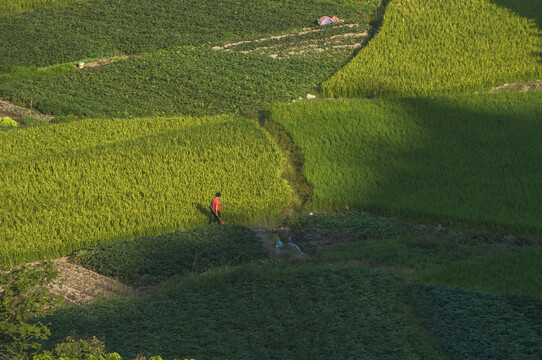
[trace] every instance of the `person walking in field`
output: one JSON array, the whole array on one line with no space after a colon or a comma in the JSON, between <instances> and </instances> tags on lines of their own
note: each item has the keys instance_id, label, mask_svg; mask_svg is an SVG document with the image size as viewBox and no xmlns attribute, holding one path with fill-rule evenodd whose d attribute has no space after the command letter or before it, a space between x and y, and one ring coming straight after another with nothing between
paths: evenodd
<instances>
[{"instance_id":1,"label":"person walking in field","mask_svg":"<svg viewBox=\"0 0 542 360\"><path fill-rule=\"evenodd\" d=\"M221 193L217 192L214 198L212 199L210 207L212 213L214 217L214 221L215 221L219 224L225 224L225 223L221 218L221 205L220 201Z\"/></svg>"}]
</instances>

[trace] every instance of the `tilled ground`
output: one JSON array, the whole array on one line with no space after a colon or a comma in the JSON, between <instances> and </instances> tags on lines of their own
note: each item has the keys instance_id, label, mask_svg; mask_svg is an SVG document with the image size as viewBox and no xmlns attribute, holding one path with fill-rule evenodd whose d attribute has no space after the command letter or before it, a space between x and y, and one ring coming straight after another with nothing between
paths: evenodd
<instances>
[{"instance_id":1,"label":"tilled ground","mask_svg":"<svg viewBox=\"0 0 542 360\"><path fill-rule=\"evenodd\" d=\"M227 43L221 46L216 46L212 49L223 51L236 51L244 53L254 53L265 54L275 59L282 59L294 56L305 56L315 52L319 52L339 50L347 48L358 49L362 47L369 37L368 33L361 28L361 24L348 24L334 25L331 27L308 28L298 32L272 36L258 39Z\"/></svg>"},{"instance_id":2,"label":"tilled ground","mask_svg":"<svg viewBox=\"0 0 542 360\"><path fill-rule=\"evenodd\" d=\"M54 294L61 295L69 302L79 305L84 305L96 300L105 300L122 297L132 296L136 296L140 293L130 287L125 285L114 279L99 274L85 268L77 264L70 263L67 258L56 259L54 266L59 271L59 275L52 285L51 290Z\"/></svg>"},{"instance_id":3,"label":"tilled ground","mask_svg":"<svg viewBox=\"0 0 542 360\"><path fill-rule=\"evenodd\" d=\"M45 115L33 110L18 106L14 104L4 100L0 98L0 116L6 116L16 120L20 119L23 116L33 116L49 120L53 118L53 116Z\"/></svg>"}]
</instances>

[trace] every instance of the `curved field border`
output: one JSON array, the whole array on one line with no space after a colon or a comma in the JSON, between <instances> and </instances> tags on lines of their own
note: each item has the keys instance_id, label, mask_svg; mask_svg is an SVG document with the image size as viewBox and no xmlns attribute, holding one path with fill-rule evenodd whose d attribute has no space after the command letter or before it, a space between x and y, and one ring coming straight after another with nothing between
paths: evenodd
<instances>
[{"instance_id":1,"label":"curved field border","mask_svg":"<svg viewBox=\"0 0 542 360\"><path fill-rule=\"evenodd\" d=\"M520 11L507 0L484 0L450 1L428 0L413 1L407 0L393 0L388 5L381 30L350 63L323 84L324 93L331 97L353 97L366 96L373 93L418 95L431 96L437 93L452 93L486 89L506 83L540 79L542 75L542 11L537 0L521 0L522 7L533 7L533 12Z\"/></svg>"}]
</instances>

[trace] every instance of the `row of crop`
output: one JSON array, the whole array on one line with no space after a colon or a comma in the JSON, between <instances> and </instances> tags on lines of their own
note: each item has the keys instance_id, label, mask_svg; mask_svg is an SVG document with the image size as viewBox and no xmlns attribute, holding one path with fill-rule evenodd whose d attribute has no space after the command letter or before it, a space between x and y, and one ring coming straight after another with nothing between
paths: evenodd
<instances>
[{"instance_id":1,"label":"row of crop","mask_svg":"<svg viewBox=\"0 0 542 360\"><path fill-rule=\"evenodd\" d=\"M59 340L75 331L79 336L106 338L106 346L125 357L134 357L138 354L159 354L168 359L178 358L181 353L197 359L223 359L227 358L266 359L317 358L366 359L489 359L539 359L542 354L541 302L529 297L488 295L462 290L450 290L440 286L407 284L388 273L357 267L296 267L287 269L268 266L244 266L217 270L168 284L168 290L163 294L138 300L126 300L58 310L48 321L54 337Z\"/></svg>"},{"instance_id":2,"label":"row of crop","mask_svg":"<svg viewBox=\"0 0 542 360\"><path fill-rule=\"evenodd\" d=\"M347 206L364 209L385 210L397 214L413 216L419 215L447 223L462 222L480 226L493 226L540 233L542 229L539 205L541 193L540 178L542 171L539 155L542 151L537 136L541 133L542 97L539 90L529 93L481 94L473 97L439 98L429 99L421 98L309 102L290 104L276 104L272 110L272 119L284 126L305 157L303 173L314 188L313 200L317 206L343 208Z\"/></svg>"},{"instance_id":3,"label":"row of crop","mask_svg":"<svg viewBox=\"0 0 542 360\"><path fill-rule=\"evenodd\" d=\"M85 117L123 117L171 115L179 113L193 115L213 115L223 113L257 113L264 103L291 100L315 91L320 84L347 62L353 50L349 49L331 53L318 53L306 58L296 58L277 60L265 55L218 51L208 47L190 48L183 47L173 51L164 51L115 62L109 65L66 72L32 81L16 81L0 84L0 93L5 99L30 105L44 113L58 115L74 114Z\"/></svg>"},{"instance_id":4,"label":"row of crop","mask_svg":"<svg viewBox=\"0 0 542 360\"><path fill-rule=\"evenodd\" d=\"M280 175L284 161L278 149L258 126L250 121L227 118L214 118L201 125L182 125L140 136L118 133L116 141L93 145L92 137L98 138L108 132L101 126L93 126L97 121L87 120L70 129L76 134L78 129L88 127L84 132L92 145L85 147L80 145L72 149L50 149L41 156L26 157L23 153L20 158L1 163L0 196L0 264L10 264L65 255L81 247L102 242L160 233L184 227L192 227L209 222L208 204L216 191L223 191L224 219L235 222L249 222L277 211L289 201L289 188ZM45 128L52 134L61 124ZM11 142L11 132L1 140ZM24 129L30 133L35 129Z\"/></svg>"},{"instance_id":5,"label":"row of crop","mask_svg":"<svg viewBox=\"0 0 542 360\"><path fill-rule=\"evenodd\" d=\"M320 261L338 263L358 262L375 267L388 267L404 269L404 273L418 281L441 284L495 294L503 294L512 293L536 297L542 301L542 263L540 259L542 249L540 241L508 235L473 232L466 232L441 228L411 227L399 224L396 219L374 217L364 213L351 211L343 213L317 213L312 215L300 214L290 219L289 225L297 227L330 229L343 232L352 232L366 235L372 240L340 245L319 250L314 257ZM306 245L302 238L296 240L294 236L293 240L303 251Z\"/></svg>"},{"instance_id":6,"label":"row of crop","mask_svg":"<svg viewBox=\"0 0 542 360\"><path fill-rule=\"evenodd\" d=\"M323 84L323 91L330 97L349 97L366 96L374 92L401 94L423 94L446 93L485 88L515 81L538 79L542 74L542 34L541 27L542 11L536 0L525 0L523 5L533 7L534 13L521 12L524 17L515 12L519 6L504 2L504 6L489 0L448 1L428 0L417 1L395 0L388 5L381 31L358 56L344 68Z\"/></svg>"},{"instance_id":7,"label":"row of crop","mask_svg":"<svg viewBox=\"0 0 542 360\"><path fill-rule=\"evenodd\" d=\"M96 0L79 2L67 7L54 7L16 14L0 16L0 38L10 38L9 42L0 42L0 72L7 71L14 65L24 66L35 65L40 66L56 64L91 57L102 57L120 54L138 54L181 45L217 44L221 42L284 32L290 30L314 26L316 19L323 15L336 15L346 20L360 19L357 8L353 6L303 0L291 0L286 7L278 0L255 0L251 1L223 0L218 2L213 0L189 0L172 2L167 0L132 0L128 2L119 0Z\"/></svg>"},{"instance_id":8,"label":"row of crop","mask_svg":"<svg viewBox=\"0 0 542 360\"><path fill-rule=\"evenodd\" d=\"M245 227L233 225L225 226L217 226L209 225L190 230L164 234L154 237L146 237L122 242L102 244L78 251L71 257L72 261L76 262L105 276L112 276L133 284L164 281L175 275L184 275L194 272L203 272L213 268L227 265L231 266L246 262L265 258L267 254L260 240L253 231Z\"/></svg>"},{"instance_id":9,"label":"row of crop","mask_svg":"<svg viewBox=\"0 0 542 360\"><path fill-rule=\"evenodd\" d=\"M23 131L5 132L0 132L0 163L18 161L25 159L31 160L71 151L83 150L92 147L111 144L121 141L151 136L162 132L191 126L195 127L217 122L217 119L210 117L194 117L185 116L181 117L142 118L134 119L111 119L87 120L82 123L74 122L66 123L61 126L39 127ZM224 116L220 118L223 122L234 121L235 117Z\"/></svg>"},{"instance_id":10,"label":"row of crop","mask_svg":"<svg viewBox=\"0 0 542 360\"><path fill-rule=\"evenodd\" d=\"M498 296L478 293L462 289L450 289L440 285L408 284L407 293L417 317L430 333L434 334L451 359L513 359L532 360L539 359L542 355L542 302L532 297L513 295Z\"/></svg>"},{"instance_id":11,"label":"row of crop","mask_svg":"<svg viewBox=\"0 0 542 360\"><path fill-rule=\"evenodd\" d=\"M293 267L289 269L273 266L244 266L216 270L180 280L178 284L170 283L165 294L134 301L123 301L86 307L60 310L48 320L53 336L58 340L72 333L106 339L107 349L113 349L124 357L134 357L138 354L159 354L166 359L176 359L181 354L197 359L310 359L325 358L358 359L360 354L369 359L442 358L444 354L411 316L408 308L401 303L401 283L388 274L360 268L317 268Z\"/></svg>"},{"instance_id":12,"label":"row of crop","mask_svg":"<svg viewBox=\"0 0 542 360\"><path fill-rule=\"evenodd\" d=\"M25 10L29 10L44 6L54 5L61 4L61 5L73 3L78 0L3 0L0 4L0 14L19 12Z\"/></svg>"},{"instance_id":13,"label":"row of crop","mask_svg":"<svg viewBox=\"0 0 542 360\"><path fill-rule=\"evenodd\" d=\"M533 296L542 300L542 261L540 261L542 254L542 248L538 247L517 253L511 253L496 257L493 256L481 259L470 259L434 268L425 272L419 277L420 281L443 284L452 287L462 287L477 291L501 294L513 293Z\"/></svg>"}]
</instances>

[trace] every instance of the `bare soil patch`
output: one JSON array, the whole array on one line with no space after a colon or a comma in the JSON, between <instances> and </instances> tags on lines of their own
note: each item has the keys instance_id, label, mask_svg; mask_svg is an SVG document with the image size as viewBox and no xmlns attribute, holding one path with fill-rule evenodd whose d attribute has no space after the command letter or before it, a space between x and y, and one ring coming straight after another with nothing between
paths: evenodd
<instances>
[{"instance_id":1,"label":"bare soil patch","mask_svg":"<svg viewBox=\"0 0 542 360\"><path fill-rule=\"evenodd\" d=\"M71 263L67 257L55 260L54 266L59 272L58 278L51 284L50 289L54 294L61 295L68 301L77 305L84 305L97 300L107 300L115 298L132 297L141 297L157 291L157 287L145 287L135 289L122 283L115 279L101 275L78 264Z\"/></svg>"},{"instance_id":2,"label":"bare soil patch","mask_svg":"<svg viewBox=\"0 0 542 360\"><path fill-rule=\"evenodd\" d=\"M357 49L361 48L369 37L368 32L352 32L334 35L333 34L325 35L316 39L310 39L300 40L299 38L305 35L323 32L323 27L317 28L306 28L301 31L278 35L252 40L247 40L227 43L223 45L213 47L214 50L221 51L237 51L243 53L256 53L269 55L272 59L284 59L293 56L307 55L311 52L322 52L337 49L349 48L353 49ZM346 28L353 29L361 25L353 22L353 24L335 25L334 29ZM347 39L353 39L353 42Z\"/></svg>"},{"instance_id":3,"label":"bare soil patch","mask_svg":"<svg viewBox=\"0 0 542 360\"><path fill-rule=\"evenodd\" d=\"M520 83L506 84L501 85L501 86L490 89L489 92L513 91L529 91L534 90L540 88L542 88L542 80L536 80L536 81Z\"/></svg>"},{"instance_id":4,"label":"bare soil patch","mask_svg":"<svg viewBox=\"0 0 542 360\"><path fill-rule=\"evenodd\" d=\"M37 111L16 105L8 101L4 100L0 98L0 116L6 116L11 118L17 120L24 116L32 116L42 118L47 120L51 120L54 116L43 114Z\"/></svg>"},{"instance_id":5,"label":"bare soil patch","mask_svg":"<svg viewBox=\"0 0 542 360\"><path fill-rule=\"evenodd\" d=\"M97 61L86 63L84 65L85 69L87 67L96 67L110 64L115 61L127 59L134 55L121 55L119 56L109 57L101 59Z\"/></svg>"},{"instance_id":6,"label":"bare soil patch","mask_svg":"<svg viewBox=\"0 0 542 360\"><path fill-rule=\"evenodd\" d=\"M333 230L317 228L297 228L299 229L287 230L279 230L277 233L282 241L286 243L292 242L298 246L305 254L312 256L316 254L318 250L343 244L353 243L372 240L366 234L362 234L346 232L341 232Z\"/></svg>"}]
</instances>

